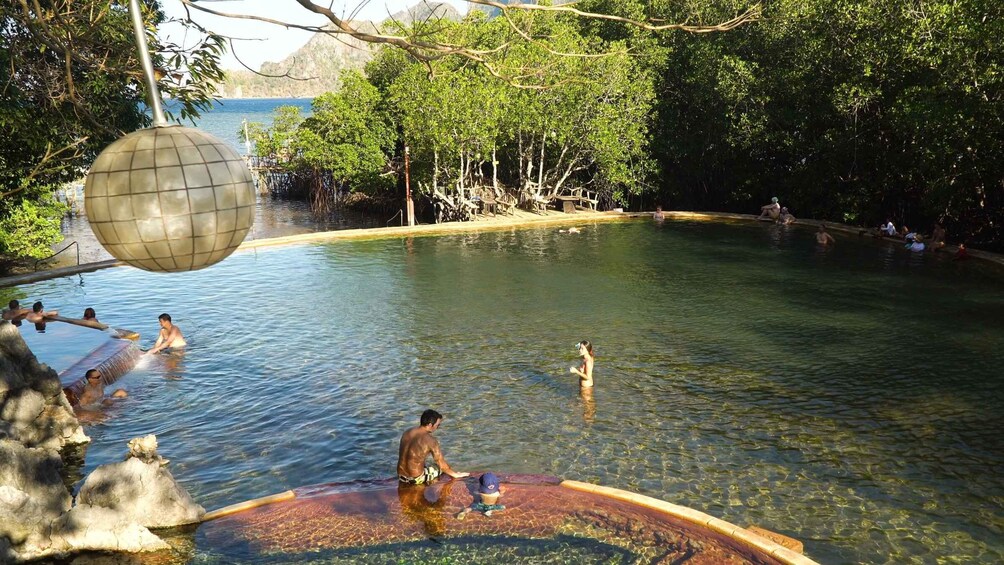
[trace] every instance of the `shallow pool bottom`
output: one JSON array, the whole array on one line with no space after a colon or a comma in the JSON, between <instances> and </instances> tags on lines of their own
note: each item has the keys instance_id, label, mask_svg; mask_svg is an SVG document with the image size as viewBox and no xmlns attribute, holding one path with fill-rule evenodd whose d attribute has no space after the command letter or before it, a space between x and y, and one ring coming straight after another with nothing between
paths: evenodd
<instances>
[{"instance_id":1,"label":"shallow pool bottom","mask_svg":"<svg viewBox=\"0 0 1004 565\"><path fill-rule=\"evenodd\" d=\"M296 489L294 498L223 517L200 526L196 542L200 557L208 562L329 563L673 563L709 564L732 563L791 563L770 553L781 548L766 541L756 548L720 532L634 502L566 486L556 477L529 475L502 475L504 509L489 516L474 511L459 519L459 513L474 502L478 479L446 480L427 487L399 485L393 480L341 483Z\"/></svg>"}]
</instances>

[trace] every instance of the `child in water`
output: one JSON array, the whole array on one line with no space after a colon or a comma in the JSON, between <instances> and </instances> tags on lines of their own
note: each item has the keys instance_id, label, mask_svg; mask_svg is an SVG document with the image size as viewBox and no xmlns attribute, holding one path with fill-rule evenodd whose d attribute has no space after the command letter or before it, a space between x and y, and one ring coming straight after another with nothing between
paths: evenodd
<instances>
[{"instance_id":1,"label":"child in water","mask_svg":"<svg viewBox=\"0 0 1004 565\"><path fill-rule=\"evenodd\" d=\"M587 340L583 340L576 344L576 350L583 360L580 367L571 367L568 372L579 375L579 383L581 387L593 387L592 373L594 361L593 349L591 343Z\"/></svg>"},{"instance_id":2,"label":"child in water","mask_svg":"<svg viewBox=\"0 0 1004 565\"><path fill-rule=\"evenodd\" d=\"M498 477L493 472L486 472L480 477L478 494L479 500L474 503L457 514L456 518L461 520L465 519L467 514L472 511L478 511L489 517L496 511L501 511L505 509L504 505L498 504L502 491Z\"/></svg>"}]
</instances>

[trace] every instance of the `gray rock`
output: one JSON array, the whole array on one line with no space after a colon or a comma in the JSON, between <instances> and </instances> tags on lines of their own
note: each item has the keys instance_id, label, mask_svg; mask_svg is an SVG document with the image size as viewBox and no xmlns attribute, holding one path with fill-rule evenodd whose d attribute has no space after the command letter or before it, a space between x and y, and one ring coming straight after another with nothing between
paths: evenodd
<instances>
[{"instance_id":1,"label":"gray rock","mask_svg":"<svg viewBox=\"0 0 1004 565\"><path fill-rule=\"evenodd\" d=\"M0 410L0 418L12 424L29 424L40 416L45 406L45 399L42 394L27 387L9 391Z\"/></svg>"},{"instance_id":2,"label":"gray rock","mask_svg":"<svg viewBox=\"0 0 1004 565\"><path fill-rule=\"evenodd\" d=\"M19 548L18 556L21 560L65 556L69 554L85 551L110 551L135 552L156 551L170 549L169 545L147 529L121 513L110 509L84 505L79 505L54 520L46 530L34 535Z\"/></svg>"},{"instance_id":3,"label":"gray rock","mask_svg":"<svg viewBox=\"0 0 1004 565\"><path fill-rule=\"evenodd\" d=\"M57 450L68 444L85 443L89 441L63 395L57 374L50 367L39 363L27 346L16 327L6 321L0 321L0 437L6 437L20 442L29 447L44 447Z\"/></svg>"},{"instance_id":4,"label":"gray rock","mask_svg":"<svg viewBox=\"0 0 1004 565\"><path fill-rule=\"evenodd\" d=\"M46 398L55 397L61 388L57 373L46 365L39 363L26 344L20 334L19 330L8 321L0 321L0 397L5 396L7 392L27 387L42 393Z\"/></svg>"},{"instance_id":5,"label":"gray rock","mask_svg":"<svg viewBox=\"0 0 1004 565\"><path fill-rule=\"evenodd\" d=\"M62 463L56 452L39 448L28 448L17 442L9 440L0 440L0 540L7 540L0 544L0 554L20 552L23 546L47 531L49 524L70 508L71 498L59 474Z\"/></svg>"},{"instance_id":6,"label":"gray rock","mask_svg":"<svg viewBox=\"0 0 1004 565\"><path fill-rule=\"evenodd\" d=\"M205 513L204 508L194 502L186 490L178 484L169 471L157 461L145 462L137 458L130 458L123 462L99 466L86 479L78 494L78 503L116 510L133 521L150 528L169 527L200 522Z\"/></svg>"}]
</instances>

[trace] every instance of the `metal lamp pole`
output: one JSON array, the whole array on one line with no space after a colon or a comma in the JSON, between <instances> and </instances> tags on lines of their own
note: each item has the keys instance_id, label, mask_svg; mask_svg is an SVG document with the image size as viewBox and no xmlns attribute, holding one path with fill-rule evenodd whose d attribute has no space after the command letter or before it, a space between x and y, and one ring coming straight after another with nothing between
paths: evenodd
<instances>
[{"instance_id":1,"label":"metal lamp pole","mask_svg":"<svg viewBox=\"0 0 1004 565\"><path fill-rule=\"evenodd\" d=\"M130 0L129 9L133 25L135 40L144 74L153 121L155 127L169 126L161 105L161 99L147 45L145 28L143 24L140 7L138 0Z\"/></svg>"},{"instance_id":2,"label":"metal lamp pole","mask_svg":"<svg viewBox=\"0 0 1004 565\"><path fill-rule=\"evenodd\" d=\"M406 205L408 226L415 226L414 205L411 195L410 186L409 158L410 154L410 148L406 145L404 149L404 163L406 192Z\"/></svg>"}]
</instances>

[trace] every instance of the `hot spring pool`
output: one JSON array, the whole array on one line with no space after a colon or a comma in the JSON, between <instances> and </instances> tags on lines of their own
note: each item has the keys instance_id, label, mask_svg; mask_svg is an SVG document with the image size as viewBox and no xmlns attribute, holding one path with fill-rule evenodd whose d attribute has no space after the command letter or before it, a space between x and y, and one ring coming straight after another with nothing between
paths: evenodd
<instances>
[{"instance_id":1,"label":"hot spring pool","mask_svg":"<svg viewBox=\"0 0 1004 565\"><path fill-rule=\"evenodd\" d=\"M461 470L542 473L629 490L698 509L739 525L758 524L804 541L807 556L823 563L1004 562L1004 378L1004 276L992 268L845 236L831 250L818 249L809 230L763 225L638 221L585 227L582 234L560 234L556 228L308 245L240 253L208 270L164 276L121 267L8 289L9 298L29 298L70 313L94 306L105 323L138 331L151 344L160 312L170 312L191 344L185 357L148 359L125 378L130 394L102 424L91 427L85 471L122 458L128 438L156 433L173 472L207 509L310 484L361 480L393 476L399 436L429 406L446 415L438 435L450 464ZM595 392L583 398L568 367L575 363L573 344L587 338L596 346Z\"/></svg>"}]
</instances>

